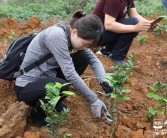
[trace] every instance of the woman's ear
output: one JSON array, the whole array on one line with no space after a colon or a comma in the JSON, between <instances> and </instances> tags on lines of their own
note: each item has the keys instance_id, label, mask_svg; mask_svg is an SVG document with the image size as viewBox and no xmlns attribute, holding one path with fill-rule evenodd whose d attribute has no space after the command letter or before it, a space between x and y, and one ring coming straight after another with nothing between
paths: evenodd
<instances>
[{"instance_id":1,"label":"woman's ear","mask_svg":"<svg viewBox=\"0 0 167 138\"><path fill-rule=\"evenodd\" d=\"M71 33L71 37L72 35L73 37L77 35L78 31L77 33L77 29L72 29Z\"/></svg>"}]
</instances>

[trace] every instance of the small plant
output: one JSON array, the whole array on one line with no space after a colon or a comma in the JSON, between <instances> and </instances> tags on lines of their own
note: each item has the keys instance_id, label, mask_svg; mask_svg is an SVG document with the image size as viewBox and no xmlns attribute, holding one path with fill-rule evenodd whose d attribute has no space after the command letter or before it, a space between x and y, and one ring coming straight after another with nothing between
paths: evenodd
<instances>
[{"instance_id":1,"label":"small plant","mask_svg":"<svg viewBox=\"0 0 167 138\"><path fill-rule=\"evenodd\" d=\"M148 35L143 35L137 39L138 43L142 45L146 42L147 42L149 38Z\"/></svg>"},{"instance_id":2,"label":"small plant","mask_svg":"<svg viewBox=\"0 0 167 138\"><path fill-rule=\"evenodd\" d=\"M61 97L60 90L61 88L66 85L69 85L69 83L62 84L58 83L48 83L45 87L47 91L45 98L48 101L45 103L41 100L40 99L41 105L41 107L44 111L47 117L45 119L46 122L48 127L50 127L49 134L54 137L59 138L59 127L67 123L68 121L67 116L68 118L69 112L69 110L67 109L65 109L59 113L55 110L56 105L62 96L74 96L76 95L73 92L69 91L63 91ZM56 130L56 134L55 132Z\"/></svg>"},{"instance_id":3,"label":"small plant","mask_svg":"<svg viewBox=\"0 0 167 138\"><path fill-rule=\"evenodd\" d=\"M166 113L167 101L167 84L162 83L158 82L156 82L152 85L154 86L149 86L149 87L151 91L151 92L147 94L147 97L155 100L156 102L156 104L155 105L148 108L148 113L147 111L148 118L152 118L152 119L156 118L157 114L162 114L162 115Z\"/></svg>"},{"instance_id":4,"label":"small plant","mask_svg":"<svg viewBox=\"0 0 167 138\"><path fill-rule=\"evenodd\" d=\"M153 33L154 31L155 37L156 35L159 39L160 37L163 33L167 31L167 17L166 15L162 21L163 25L158 24L158 26L154 29Z\"/></svg>"},{"instance_id":5,"label":"small plant","mask_svg":"<svg viewBox=\"0 0 167 138\"><path fill-rule=\"evenodd\" d=\"M3 39L2 42L3 44L7 44L9 42L5 39Z\"/></svg>"},{"instance_id":6,"label":"small plant","mask_svg":"<svg viewBox=\"0 0 167 138\"><path fill-rule=\"evenodd\" d=\"M16 39L16 33L12 30L10 30L10 35L7 37L9 41L12 41Z\"/></svg>"},{"instance_id":7,"label":"small plant","mask_svg":"<svg viewBox=\"0 0 167 138\"><path fill-rule=\"evenodd\" d=\"M164 27L160 26L162 27L158 26L153 30L155 31L153 31L156 37L160 38L160 37L164 32L164 30L165 32Z\"/></svg>"},{"instance_id":8,"label":"small plant","mask_svg":"<svg viewBox=\"0 0 167 138\"><path fill-rule=\"evenodd\" d=\"M129 100L130 98L126 96L126 94L131 92L132 91L128 89L124 89L124 87L126 84L130 84L129 80L128 80L133 74L132 70L135 68L137 68L137 66L134 66L133 62L137 61L136 60L134 56L132 55L128 57L128 62L125 66L125 64L121 65L118 65L113 68L114 72L112 73L106 73L105 82L106 80L109 84L109 85L113 87L115 91L114 92L110 94L111 102L111 113L113 120L111 127L111 129L112 135L113 135L117 126L118 122L118 105L120 104L122 100ZM128 65L128 69L127 67Z\"/></svg>"}]
</instances>

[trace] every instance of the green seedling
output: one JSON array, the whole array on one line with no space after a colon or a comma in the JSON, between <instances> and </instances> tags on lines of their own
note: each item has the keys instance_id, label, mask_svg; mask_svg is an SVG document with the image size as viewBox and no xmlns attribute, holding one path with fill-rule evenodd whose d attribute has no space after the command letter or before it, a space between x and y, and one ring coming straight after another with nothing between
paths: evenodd
<instances>
[{"instance_id":1,"label":"green seedling","mask_svg":"<svg viewBox=\"0 0 167 138\"><path fill-rule=\"evenodd\" d=\"M154 31L155 37L156 35L159 39L160 37L163 33L167 31L167 17L166 15L162 21L162 25L158 24L158 26L154 29L153 33Z\"/></svg>"},{"instance_id":2,"label":"green seedling","mask_svg":"<svg viewBox=\"0 0 167 138\"><path fill-rule=\"evenodd\" d=\"M142 45L146 42L147 42L149 38L148 35L143 35L137 39L138 43Z\"/></svg>"},{"instance_id":3,"label":"green seedling","mask_svg":"<svg viewBox=\"0 0 167 138\"><path fill-rule=\"evenodd\" d=\"M5 39L3 39L2 42L3 44L7 44L9 42Z\"/></svg>"},{"instance_id":4,"label":"green seedling","mask_svg":"<svg viewBox=\"0 0 167 138\"><path fill-rule=\"evenodd\" d=\"M167 16L164 16L166 17L162 20L163 26L163 27L167 33Z\"/></svg>"},{"instance_id":5,"label":"green seedling","mask_svg":"<svg viewBox=\"0 0 167 138\"><path fill-rule=\"evenodd\" d=\"M160 36L164 33L165 29L164 31L164 26L160 26L162 27L158 26L153 30L155 31L153 31L156 37L160 38Z\"/></svg>"},{"instance_id":6,"label":"green seedling","mask_svg":"<svg viewBox=\"0 0 167 138\"><path fill-rule=\"evenodd\" d=\"M62 84L58 83L48 83L45 87L47 91L46 93L45 100L48 102L42 102L44 101L40 100L41 104L41 108L43 109L47 117L45 119L46 122L48 127L50 128L49 130L49 134L53 137L59 138L59 130L60 126L64 125L68 123L68 119L69 111L68 109L64 109L64 110L60 112L56 112L55 108L59 100L64 96L75 96L75 94L73 92L69 91L63 91L60 95L60 92L61 88L67 85L69 85L69 83Z\"/></svg>"},{"instance_id":7,"label":"green seedling","mask_svg":"<svg viewBox=\"0 0 167 138\"><path fill-rule=\"evenodd\" d=\"M12 30L10 30L10 35L7 37L9 41L11 41L15 40L17 36L16 37L16 33Z\"/></svg>"},{"instance_id":8,"label":"green seedling","mask_svg":"<svg viewBox=\"0 0 167 138\"><path fill-rule=\"evenodd\" d=\"M157 117L158 114L162 114L162 115L166 113L167 101L167 84L162 83L158 82L156 82L152 85L154 86L149 86L149 87L151 91L151 92L147 94L147 97L156 101L156 104L154 106L150 106L148 109L147 115L149 119L150 118L153 119Z\"/></svg>"},{"instance_id":9,"label":"green seedling","mask_svg":"<svg viewBox=\"0 0 167 138\"><path fill-rule=\"evenodd\" d=\"M72 138L72 134L70 134L64 133L63 138Z\"/></svg>"},{"instance_id":10,"label":"green seedling","mask_svg":"<svg viewBox=\"0 0 167 138\"><path fill-rule=\"evenodd\" d=\"M116 127L117 129L118 119L118 106L121 102L123 100L130 100L130 98L125 95L131 92L131 90L130 89L126 89L123 87L127 84L130 84L129 79L133 74L133 69L138 67L136 66L132 63L137 61L136 60L134 56L132 55L128 57L128 61L126 65L125 64L121 65L118 65L113 68L114 72L112 73L106 73L105 81L107 81L111 87L112 86L114 88L114 92L109 95L108 95L111 99L111 106L110 110L113 120L111 127L111 130L112 136L115 132ZM128 65L128 69L127 67Z\"/></svg>"}]
</instances>

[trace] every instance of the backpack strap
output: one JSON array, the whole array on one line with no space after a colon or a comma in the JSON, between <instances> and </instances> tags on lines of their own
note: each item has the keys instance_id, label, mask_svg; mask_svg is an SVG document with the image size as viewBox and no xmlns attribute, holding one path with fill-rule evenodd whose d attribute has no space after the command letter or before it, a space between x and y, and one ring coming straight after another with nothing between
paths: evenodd
<instances>
[{"instance_id":1,"label":"backpack strap","mask_svg":"<svg viewBox=\"0 0 167 138\"><path fill-rule=\"evenodd\" d=\"M34 62L28 66L23 69L20 70L14 73L14 78L16 78L22 75L27 72L28 72L34 68L37 67L43 63L47 60L51 58L53 56L52 53L50 53L40 59Z\"/></svg>"},{"instance_id":2,"label":"backpack strap","mask_svg":"<svg viewBox=\"0 0 167 138\"><path fill-rule=\"evenodd\" d=\"M57 24L54 25L61 28L62 28L66 34L68 41L69 47L69 51L72 51L73 48L71 42L71 38L70 27L67 22L63 21Z\"/></svg>"}]
</instances>

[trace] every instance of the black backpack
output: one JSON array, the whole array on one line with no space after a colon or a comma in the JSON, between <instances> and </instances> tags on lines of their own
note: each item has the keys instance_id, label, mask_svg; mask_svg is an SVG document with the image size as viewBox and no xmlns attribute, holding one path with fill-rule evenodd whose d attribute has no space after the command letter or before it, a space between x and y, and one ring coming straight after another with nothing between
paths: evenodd
<instances>
[{"instance_id":1,"label":"black backpack","mask_svg":"<svg viewBox=\"0 0 167 138\"><path fill-rule=\"evenodd\" d=\"M46 55L40 59L32 63L28 66L23 69L19 70L21 64L23 60L28 46L32 40L36 35L35 34L31 34L31 35L19 38L12 42L8 48L7 52L1 64L0 65L0 79L11 80L9 81L17 79L15 78L19 76L20 76L36 67L40 65L53 56L51 53L50 53ZM59 23L61 24L57 24L55 25L61 28L65 31L68 38L69 44L70 44L69 51L73 50L72 49L72 47L70 39L70 29L68 25L64 22ZM64 27L62 26L63 24L64 26Z\"/></svg>"},{"instance_id":2,"label":"black backpack","mask_svg":"<svg viewBox=\"0 0 167 138\"><path fill-rule=\"evenodd\" d=\"M10 44L2 62L0 65L0 77L1 79L10 80L15 80L15 78L25 73L38 66L51 57L52 57L52 54L50 53L37 61L34 62L27 67L21 70L19 70L21 64L24 58L25 54L26 51L28 46L32 40L36 35L34 34L29 35L24 37L21 37L17 39Z\"/></svg>"}]
</instances>

